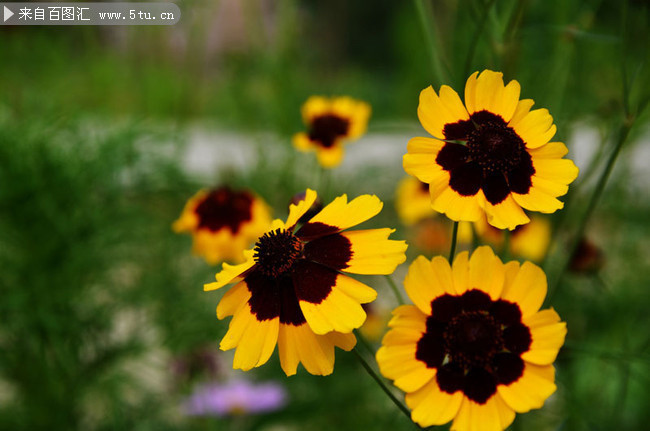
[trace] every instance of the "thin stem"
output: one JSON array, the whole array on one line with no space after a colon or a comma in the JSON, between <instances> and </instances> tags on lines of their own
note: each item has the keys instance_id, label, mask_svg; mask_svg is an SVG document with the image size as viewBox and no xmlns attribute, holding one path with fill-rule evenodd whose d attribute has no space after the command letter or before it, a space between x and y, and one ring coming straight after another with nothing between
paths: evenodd
<instances>
[{"instance_id":1,"label":"thin stem","mask_svg":"<svg viewBox=\"0 0 650 431\"><path fill-rule=\"evenodd\" d=\"M360 343L369 354L372 355L375 353L370 344L361 333L358 329L354 329L356 330L353 330L355 336Z\"/></svg>"},{"instance_id":2,"label":"thin stem","mask_svg":"<svg viewBox=\"0 0 650 431\"><path fill-rule=\"evenodd\" d=\"M583 215L580 221L571 245L567 250L568 254L556 280L549 292L548 296L549 300L559 285L569 265L569 263L585 233L588 222L592 215L607 182L621 149L627 140L630 131L635 121L634 117L630 118L628 117L620 127L615 148L611 154L603 171L593 191L586 210Z\"/></svg>"},{"instance_id":3,"label":"thin stem","mask_svg":"<svg viewBox=\"0 0 650 431\"><path fill-rule=\"evenodd\" d=\"M503 262L509 261L510 255L511 231L506 229L503 233L504 235L502 250L502 258Z\"/></svg>"},{"instance_id":4,"label":"thin stem","mask_svg":"<svg viewBox=\"0 0 650 431\"><path fill-rule=\"evenodd\" d=\"M514 71L516 60L516 56L518 52L517 47L514 42L522 22L525 11L528 5L528 0L520 0L516 3L516 7L511 15L506 27L503 37L504 53L504 67L503 67L505 75L511 75Z\"/></svg>"},{"instance_id":5,"label":"thin stem","mask_svg":"<svg viewBox=\"0 0 650 431\"><path fill-rule=\"evenodd\" d=\"M319 194L324 200L329 199L329 191L331 179L331 170L323 167L319 165L320 171L319 181L318 186L319 187L318 192Z\"/></svg>"},{"instance_id":6,"label":"thin stem","mask_svg":"<svg viewBox=\"0 0 650 431\"><path fill-rule=\"evenodd\" d=\"M433 80L435 84L440 85L444 78L444 82L448 82L448 80L440 59L439 55L441 51L440 47L436 47L435 24L430 10L431 6L429 3L424 4L426 0L414 0L420 24L424 35L426 47L434 79Z\"/></svg>"},{"instance_id":7,"label":"thin stem","mask_svg":"<svg viewBox=\"0 0 650 431\"><path fill-rule=\"evenodd\" d=\"M409 409L399 400L395 396L390 390L383 380L357 350L355 347L352 351L363 367L366 371L375 381L391 400L410 421L411 419L411 415Z\"/></svg>"},{"instance_id":8,"label":"thin stem","mask_svg":"<svg viewBox=\"0 0 650 431\"><path fill-rule=\"evenodd\" d=\"M452 233L451 246L449 255L448 260L450 264L452 263L454 258L456 249L458 232L459 222L455 220Z\"/></svg>"},{"instance_id":9,"label":"thin stem","mask_svg":"<svg viewBox=\"0 0 650 431\"><path fill-rule=\"evenodd\" d=\"M481 20L478 24L474 33L465 62L464 73L464 77L468 77L471 71L472 64L478 43L479 39L483 32L491 9L496 2L496 0L490 0L486 7L484 8L483 13Z\"/></svg>"},{"instance_id":10,"label":"thin stem","mask_svg":"<svg viewBox=\"0 0 650 431\"><path fill-rule=\"evenodd\" d=\"M396 284L390 275L385 275L385 277L394 293L399 304L400 305L404 305L405 303L404 298L401 292Z\"/></svg>"}]
</instances>

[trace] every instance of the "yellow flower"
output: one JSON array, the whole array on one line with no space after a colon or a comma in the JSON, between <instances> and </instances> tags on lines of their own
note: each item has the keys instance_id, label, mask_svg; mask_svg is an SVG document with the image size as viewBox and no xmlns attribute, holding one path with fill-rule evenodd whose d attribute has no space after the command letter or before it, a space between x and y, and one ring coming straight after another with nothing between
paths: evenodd
<instances>
[{"instance_id":1,"label":"yellow flower","mask_svg":"<svg viewBox=\"0 0 650 431\"><path fill-rule=\"evenodd\" d=\"M239 262L244 260L244 252L256 238L267 230L271 222L270 212L265 202L260 198L247 191L233 191L227 186L208 190L199 190L186 204L179 219L174 222L173 229L176 233L189 232L193 237L193 253L202 256L209 264L215 264L224 260Z\"/></svg>"},{"instance_id":2,"label":"yellow flower","mask_svg":"<svg viewBox=\"0 0 650 431\"><path fill-rule=\"evenodd\" d=\"M540 216L531 216L530 223L516 227L510 234L509 245L511 255L538 262L544 258L550 242L551 232L551 224L548 218ZM488 224L485 217L480 217L478 221L474 223L475 232L482 241L498 248L503 246L504 236L504 231L495 228ZM471 236L467 240L471 240Z\"/></svg>"},{"instance_id":3,"label":"yellow flower","mask_svg":"<svg viewBox=\"0 0 650 431\"><path fill-rule=\"evenodd\" d=\"M393 381L397 387L406 392L406 403L410 409L413 421L424 427L444 424L453 420L451 429L455 431L502 431L512 423L516 412L521 413L542 407L546 399L556 390L553 363L566 336L566 326L553 309L539 310L547 292L546 276L539 267L529 262L521 264L515 260L504 265L488 246L477 248L470 258L468 252L459 253L451 267L445 258L438 256L430 261L421 256L412 263L405 280L405 290L416 305L404 305L395 309L389 325L392 329L386 334L376 356L382 374Z\"/></svg>"},{"instance_id":4,"label":"yellow flower","mask_svg":"<svg viewBox=\"0 0 650 431\"><path fill-rule=\"evenodd\" d=\"M334 370L334 345L347 351L354 347L356 340L351 331L364 323L366 316L361 304L373 301L376 297L375 290L342 273L369 274L391 274L405 259L406 242L387 239L394 230L389 228L348 231L344 230L369 219L379 213L383 205L376 196L364 195L348 202L346 194L337 198L297 229L298 221L312 206L317 197L316 192L308 189L304 199L296 205L291 205L287 221L274 220L270 230L259 238L254 248L245 252L247 259L243 264L232 266L225 263L221 272L216 275L216 282L205 285L205 290L214 290L231 283L236 283L223 297L217 308L217 318L233 316L229 328L220 345L221 350L236 349L232 368L246 370L265 364L277 345L282 368L287 375L294 375L300 362L310 374L327 375Z\"/></svg>"},{"instance_id":5,"label":"yellow flower","mask_svg":"<svg viewBox=\"0 0 650 431\"><path fill-rule=\"evenodd\" d=\"M410 226L421 220L433 217L436 213L431 207L431 202L428 189L428 184L424 183L413 177L408 176L402 179L399 183L396 192L396 200L395 204L398 215L403 224Z\"/></svg>"},{"instance_id":6,"label":"yellow flower","mask_svg":"<svg viewBox=\"0 0 650 431\"><path fill-rule=\"evenodd\" d=\"M367 103L347 97L338 97L330 99L319 96L311 96L302 107L302 118L308 128L308 132L297 133L293 138L294 147L301 151L316 151L318 162L325 168L333 168L339 165L343 159L345 142L355 140L365 133L371 109Z\"/></svg>"},{"instance_id":7,"label":"yellow flower","mask_svg":"<svg viewBox=\"0 0 650 431\"><path fill-rule=\"evenodd\" d=\"M437 95L431 86L421 92L418 110L419 119L425 129L437 139L417 137L410 140L402 163L406 172L429 184L432 207L455 221L476 221L484 212L490 224L500 229L512 229L530 220L521 208L550 214L564 206L557 198L568 192L568 185L578 176L578 169L571 160L561 158L569 152L562 142L549 142L557 130L547 109L530 110L534 103L531 99L519 100L520 84L513 80L504 86L501 73L485 70L479 75L477 71L467 79L465 90L465 105L453 89L443 85Z\"/></svg>"}]
</instances>

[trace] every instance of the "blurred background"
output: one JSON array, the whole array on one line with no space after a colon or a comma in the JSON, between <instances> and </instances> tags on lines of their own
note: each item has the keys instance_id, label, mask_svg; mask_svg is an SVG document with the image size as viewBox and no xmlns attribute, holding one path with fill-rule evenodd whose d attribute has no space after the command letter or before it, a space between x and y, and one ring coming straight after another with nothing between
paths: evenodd
<instances>
[{"instance_id":1,"label":"blurred background","mask_svg":"<svg viewBox=\"0 0 650 431\"><path fill-rule=\"evenodd\" d=\"M275 354L266 366L247 373L231 370L232 352L219 352L218 344L229 322L216 320L215 309L222 292L203 293L202 287L220 269L191 254L191 237L174 234L171 227L189 197L201 188L225 184L252 189L274 207L274 217L285 218L290 198L307 187L322 186L313 154L295 153L290 136L304 129L299 107L312 94L351 96L371 103L373 111L366 136L348 147L347 157L321 192L326 202L339 194L375 193L386 203L381 215L364 227L397 227L393 237L410 241L409 257L447 253L451 225L439 216L435 225L402 226L395 209L395 190L404 173L400 164L409 137L426 135L415 116L420 90L448 83L460 93L469 74L488 67L522 83L522 96L551 111L559 131L555 138L566 143L582 172L565 199L566 208L550 218L554 235L548 255L540 259L554 294L547 301L569 325L568 339L556 363L558 390L541 410L516 417L512 430L643 430L650 421L650 264L649 120L646 106L650 91L648 2L644 0L436 0L352 2L341 0L178 0L182 20L173 27L0 27L0 430L299 430L414 429L350 355L338 350L334 375L323 379L299 370L297 377L285 378ZM234 379L276 383L285 389L287 403L271 412L254 414L243 407L191 415L186 399L205 385L222 385ZM565 272L571 242L598 179L624 137L612 176L586 228L585 265L574 264ZM381 296L371 313L377 325L365 334L376 350L395 300L384 277L363 277ZM401 286L406 264L393 275Z\"/></svg>"}]
</instances>

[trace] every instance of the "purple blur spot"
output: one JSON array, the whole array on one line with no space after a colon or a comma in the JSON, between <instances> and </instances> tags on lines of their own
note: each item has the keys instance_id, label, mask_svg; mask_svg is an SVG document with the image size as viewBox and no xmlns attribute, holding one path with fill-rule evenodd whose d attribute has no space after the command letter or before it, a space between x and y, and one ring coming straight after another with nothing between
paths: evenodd
<instances>
[{"instance_id":1,"label":"purple blur spot","mask_svg":"<svg viewBox=\"0 0 650 431\"><path fill-rule=\"evenodd\" d=\"M246 380L233 380L225 383L217 383L198 387L193 393L183 404L183 409L186 414L192 416L223 416L239 414L253 414L273 411L283 408L287 403L287 392L283 386L274 382L256 384Z\"/></svg>"}]
</instances>

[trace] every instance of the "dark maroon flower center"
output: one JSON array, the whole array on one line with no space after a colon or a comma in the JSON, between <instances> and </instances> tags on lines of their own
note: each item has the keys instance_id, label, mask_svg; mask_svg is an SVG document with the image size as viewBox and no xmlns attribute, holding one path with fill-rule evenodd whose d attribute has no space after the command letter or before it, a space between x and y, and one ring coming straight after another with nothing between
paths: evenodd
<instances>
[{"instance_id":1,"label":"dark maroon flower center","mask_svg":"<svg viewBox=\"0 0 650 431\"><path fill-rule=\"evenodd\" d=\"M256 244L254 257L256 264L244 274L244 280L251 295L248 302L252 314L260 321L279 317L281 323L300 327L306 321L300 307L300 301L319 304L329 296L339 277L339 270L346 268L353 254L350 240L338 233L339 228L321 223L306 222L294 235L291 230L279 229L269 232L260 238Z\"/></svg>"},{"instance_id":2,"label":"dark maroon flower center","mask_svg":"<svg viewBox=\"0 0 650 431\"><path fill-rule=\"evenodd\" d=\"M450 173L450 187L462 196L474 196L482 189L487 200L494 205L501 203L510 193L527 194L532 184L532 177L535 172L530 155L523 140L500 116L484 110L472 114L469 120L462 120L455 123L445 125L443 133L448 141L458 141L462 143L447 142L436 156L436 163Z\"/></svg>"},{"instance_id":3,"label":"dark maroon flower center","mask_svg":"<svg viewBox=\"0 0 650 431\"><path fill-rule=\"evenodd\" d=\"M436 379L441 390L448 393L453 393L460 390L470 399L480 404L484 403L495 393L498 385L508 385L516 381L523 375L524 363L520 355L528 350L532 341L529 329L521 321L521 312L518 305L504 300L493 301L484 291L472 289L459 296L446 294L433 300L431 304L432 312L426 323L426 331L417 343L416 358L425 363L428 367L437 369Z\"/></svg>"},{"instance_id":4,"label":"dark maroon flower center","mask_svg":"<svg viewBox=\"0 0 650 431\"><path fill-rule=\"evenodd\" d=\"M346 135L349 129L349 122L348 120L332 114L326 114L313 119L309 133L309 139L314 142L318 143L322 146L326 148L332 147L337 139Z\"/></svg>"},{"instance_id":5,"label":"dark maroon flower center","mask_svg":"<svg viewBox=\"0 0 650 431\"><path fill-rule=\"evenodd\" d=\"M276 278L288 272L292 267L296 261L302 254L303 246L300 240L289 231L282 229L278 229L265 233L256 243L254 249L255 252L254 257L260 271L267 276L272 278Z\"/></svg>"},{"instance_id":6,"label":"dark maroon flower center","mask_svg":"<svg viewBox=\"0 0 650 431\"><path fill-rule=\"evenodd\" d=\"M467 147L469 151L468 161L474 160L482 168L484 176L498 172L508 172L517 167L525 156L525 146L521 138L509 127L502 121L489 121L479 126L470 134L467 143Z\"/></svg>"},{"instance_id":7,"label":"dark maroon flower center","mask_svg":"<svg viewBox=\"0 0 650 431\"><path fill-rule=\"evenodd\" d=\"M199 220L198 227L208 229L214 232L218 231L224 228L230 229L233 234L237 233L243 223L250 220L252 216L252 212L253 196L247 192L234 192L229 187L225 186L210 191L206 197L197 206L195 210Z\"/></svg>"},{"instance_id":8,"label":"dark maroon flower center","mask_svg":"<svg viewBox=\"0 0 650 431\"><path fill-rule=\"evenodd\" d=\"M448 324L444 333L445 349L450 354L450 361L454 362L467 369L479 366L484 368L490 364L495 354L503 349L503 329L487 312L465 312L453 318Z\"/></svg>"}]
</instances>

